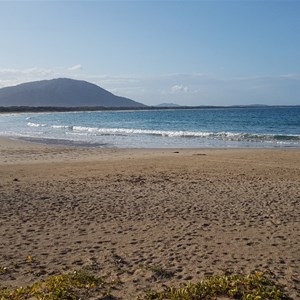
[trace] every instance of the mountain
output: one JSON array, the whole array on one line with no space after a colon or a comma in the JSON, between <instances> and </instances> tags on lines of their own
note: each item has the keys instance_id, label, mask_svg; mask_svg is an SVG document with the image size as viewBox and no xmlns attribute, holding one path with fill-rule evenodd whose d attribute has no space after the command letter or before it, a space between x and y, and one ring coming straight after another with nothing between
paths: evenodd
<instances>
[{"instance_id":1,"label":"mountain","mask_svg":"<svg viewBox=\"0 0 300 300\"><path fill-rule=\"evenodd\" d=\"M180 105L172 103L162 103L158 105L155 106L160 107L180 107Z\"/></svg>"},{"instance_id":2,"label":"mountain","mask_svg":"<svg viewBox=\"0 0 300 300\"><path fill-rule=\"evenodd\" d=\"M50 107L133 107L146 107L146 105L139 103L127 98L117 96L98 86L89 82L64 78L60 78L58 79L37 81L20 84L16 86L1 88L0 91L0 106L6 107L13 106Z\"/></svg>"}]
</instances>

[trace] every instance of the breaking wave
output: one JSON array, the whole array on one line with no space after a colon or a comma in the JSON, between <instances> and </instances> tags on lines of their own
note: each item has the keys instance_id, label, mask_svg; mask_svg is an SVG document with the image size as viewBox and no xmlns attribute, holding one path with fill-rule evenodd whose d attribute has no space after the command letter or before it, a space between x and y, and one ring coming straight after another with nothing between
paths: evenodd
<instances>
[{"instance_id":1,"label":"breaking wave","mask_svg":"<svg viewBox=\"0 0 300 300\"><path fill-rule=\"evenodd\" d=\"M30 127L45 127L48 125L46 124L42 124L29 122L26 124Z\"/></svg>"},{"instance_id":2,"label":"breaking wave","mask_svg":"<svg viewBox=\"0 0 300 300\"><path fill-rule=\"evenodd\" d=\"M48 127L55 130L55 129L62 130L66 132L72 132L72 134L98 136L126 136L147 135L164 137L175 138L202 138L226 141L245 142L262 142L291 143L298 145L300 144L300 135L269 134L238 133L232 132L205 132L205 131L163 130L138 129L136 128L108 128L86 127L82 126L60 125L51 125L28 122L27 125L30 127Z\"/></svg>"},{"instance_id":3,"label":"breaking wave","mask_svg":"<svg viewBox=\"0 0 300 300\"><path fill-rule=\"evenodd\" d=\"M149 135L165 137L171 137L194 138L203 138L220 139L226 141L236 141L259 142L267 142L282 141L291 142L291 141L300 143L300 135L286 135L258 134L244 133L222 132L213 132L191 131L181 131L159 130L136 129L120 128L99 128L91 127L73 126L73 131L78 132L97 135L120 135L124 136L137 135Z\"/></svg>"}]
</instances>

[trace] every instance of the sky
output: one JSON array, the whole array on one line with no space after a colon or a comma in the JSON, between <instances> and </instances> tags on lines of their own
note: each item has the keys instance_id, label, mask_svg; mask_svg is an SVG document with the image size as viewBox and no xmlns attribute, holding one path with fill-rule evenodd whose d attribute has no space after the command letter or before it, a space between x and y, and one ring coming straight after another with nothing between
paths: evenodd
<instances>
[{"instance_id":1,"label":"sky","mask_svg":"<svg viewBox=\"0 0 300 300\"><path fill-rule=\"evenodd\" d=\"M249 104L300 105L300 0L227 0L185 1L173 0L139 0L132 1L72 0L58 1L50 0L28 1L0 0L0 88L30 81L66 77L92 82L118 95L127 97L148 105L155 105L161 103L174 103L182 105L245 105Z\"/></svg>"}]
</instances>

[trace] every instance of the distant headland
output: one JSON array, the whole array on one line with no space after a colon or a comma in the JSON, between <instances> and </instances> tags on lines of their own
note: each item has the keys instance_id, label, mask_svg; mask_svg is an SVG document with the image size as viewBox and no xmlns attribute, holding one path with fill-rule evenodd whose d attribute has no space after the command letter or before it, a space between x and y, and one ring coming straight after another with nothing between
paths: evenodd
<instances>
[{"instance_id":1,"label":"distant headland","mask_svg":"<svg viewBox=\"0 0 300 300\"><path fill-rule=\"evenodd\" d=\"M0 113L36 112L56 112L79 111L123 110L141 110L188 109L197 109L242 108L251 108L274 107L260 104L246 105L216 106L209 105L189 106L183 106L172 103L164 103L154 106L148 106L125 97L117 96L106 90L94 84L84 81L65 78L58 78L58 79L35 81L21 84L15 86L0 88Z\"/></svg>"},{"instance_id":2,"label":"distant headland","mask_svg":"<svg viewBox=\"0 0 300 300\"><path fill-rule=\"evenodd\" d=\"M0 107L19 107L25 109L29 107L35 108L39 107L43 108L48 107L56 108L61 107L69 108L80 107L109 107L113 108L117 107L130 108L137 108L146 107L146 105L124 97L117 96L106 90L94 84L84 81L65 78L57 78L59 79L46 80L30 82L0 89Z\"/></svg>"}]
</instances>

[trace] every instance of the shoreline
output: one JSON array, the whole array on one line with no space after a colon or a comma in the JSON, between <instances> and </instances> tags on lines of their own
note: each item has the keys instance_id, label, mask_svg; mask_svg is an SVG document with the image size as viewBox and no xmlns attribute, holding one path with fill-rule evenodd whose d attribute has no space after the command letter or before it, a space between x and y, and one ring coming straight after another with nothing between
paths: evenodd
<instances>
[{"instance_id":1,"label":"shoreline","mask_svg":"<svg viewBox=\"0 0 300 300\"><path fill-rule=\"evenodd\" d=\"M0 118L3 135L26 137L36 141L42 138L49 138L53 140L40 140L41 142L52 143L79 144L79 146L96 146L126 148L209 148L232 148L236 149L243 148L300 148L300 137L297 128L292 125L298 123L298 108L271 108L267 109L258 108L250 110L242 108L238 110L230 108L228 113L223 109L207 111L196 110L186 111L141 111L108 111L84 113L69 112L53 113L33 113L21 116L16 114ZM272 118L278 119L277 126L274 126Z\"/></svg>"},{"instance_id":2,"label":"shoreline","mask_svg":"<svg viewBox=\"0 0 300 300\"><path fill-rule=\"evenodd\" d=\"M300 195L300 149L227 149L150 149L88 148L38 144L0 138L0 195L1 203L0 234L1 238L0 253L0 267L5 267L10 271L0 275L0 286L23 286L55 274L86 268L98 275L119 278L123 283L122 291L113 291L113 295L122 299L134 299L149 288L162 289L164 285L178 285L184 282L194 282L212 274L220 275L230 271L246 274L257 271L262 272L286 287L286 291L294 300L300 297L299 269L300 261L299 253L300 215L299 207ZM169 278L154 278L150 269L159 266L175 274ZM29 256L34 259L30 265L27 260Z\"/></svg>"},{"instance_id":3,"label":"shoreline","mask_svg":"<svg viewBox=\"0 0 300 300\"><path fill-rule=\"evenodd\" d=\"M51 146L55 147L78 148L94 148L103 149L138 150L154 150L169 151L183 150L181 151L190 150L195 150L199 149L208 150L268 150L289 150L287 149L296 150L300 150L300 146L284 146L280 145L272 146L268 145L256 146L221 146L215 147L211 146L193 147L136 147L127 147L115 146L107 143L91 142L80 141L64 139L49 138L33 137L11 136L0 136L0 141L10 141L29 143L37 145Z\"/></svg>"}]
</instances>

